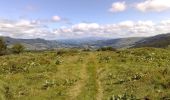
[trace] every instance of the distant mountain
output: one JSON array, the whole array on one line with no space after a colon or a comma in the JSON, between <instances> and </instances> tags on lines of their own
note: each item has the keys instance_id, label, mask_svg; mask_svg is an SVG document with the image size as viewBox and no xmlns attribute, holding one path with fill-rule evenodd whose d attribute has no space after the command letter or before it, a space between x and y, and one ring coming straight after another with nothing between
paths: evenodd
<instances>
[{"instance_id":1,"label":"distant mountain","mask_svg":"<svg viewBox=\"0 0 170 100\"><path fill-rule=\"evenodd\" d=\"M56 41L63 44L75 45L86 44L91 43L102 40L108 40L108 38L96 37L87 37L83 38L79 38L67 39L61 39Z\"/></svg>"},{"instance_id":2,"label":"distant mountain","mask_svg":"<svg viewBox=\"0 0 170 100\"><path fill-rule=\"evenodd\" d=\"M9 47L10 47L15 44L18 43L24 44L23 45L27 48L25 49L32 50L45 50L50 49L65 48L85 48L90 46L86 46L90 43L97 42L95 41L102 40L107 40L104 38L94 38L90 37L86 38L73 39L69 39L55 40L47 40L38 38L36 39L19 39L8 37L3 37L6 42L6 43L8 46Z\"/></svg>"},{"instance_id":3,"label":"distant mountain","mask_svg":"<svg viewBox=\"0 0 170 100\"><path fill-rule=\"evenodd\" d=\"M106 47L121 48L146 47L158 47L163 48L168 46L169 44L170 46L170 33L168 34L163 34L151 37L143 38L145 37L135 37L127 38L111 39L105 38L93 37L81 38L75 39L71 39L53 40L47 40L38 38L36 39L17 39L9 37L3 37L5 40L9 48L10 47L16 43L20 43L22 44L29 50L45 50L49 49L66 48L86 48L95 49L103 47Z\"/></svg>"},{"instance_id":4,"label":"distant mountain","mask_svg":"<svg viewBox=\"0 0 170 100\"><path fill-rule=\"evenodd\" d=\"M18 43L24 44L23 45L27 48L25 49L32 50L44 50L54 48L58 48L56 47L60 44L56 43L58 42L46 40L38 38L36 39L18 39L7 37L3 37L6 42L8 46L9 47L10 47L15 44Z\"/></svg>"},{"instance_id":5,"label":"distant mountain","mask_svg":"<svg viewBox=\"0 0 170 100\"><path fill-rule=\"evenodd\" d=\"M136 44L135 43L144 39L144 37L132 37L128 38L124 38L114 39L105 40L97 41L91 45L94 45L92 46L103 47L108 47L109 46L115 48L127 48L132 47Z\"/></svg>"},{"instance_id":6,"label":"distant mountain","mask_svg":"<svg viewBox=\"0 0 170 100\"><path fill-rule=\"evenodd\" d=\"M168 47L170 44L170 33L166 34L157 35L152 37L149 37L137 42L136 43L134 47L151 47L164 48Z\"/></svg>"},{"instance_id":7,"label":"distant mountain","mask_svg":"<svg viewBox=\"0 0 170 100\"><path fill-rule=\"evenodd\" d=\"M135 43L143 39L144 38L138 37L128 38L112 39L104 38L94 37L90 37L74 39L70 39L54 40L47 40L38 38L36 39L19 39L8 37L3 37L6 42L9 48L10 47L16 43L20 43L22 44L27 48L25 49L32 50L45 50L49 49L66 48L87 48L96 49L102 47L106 47L108 46L116 48L128 48L134 46Z\"/></svg>"}]
</instances>

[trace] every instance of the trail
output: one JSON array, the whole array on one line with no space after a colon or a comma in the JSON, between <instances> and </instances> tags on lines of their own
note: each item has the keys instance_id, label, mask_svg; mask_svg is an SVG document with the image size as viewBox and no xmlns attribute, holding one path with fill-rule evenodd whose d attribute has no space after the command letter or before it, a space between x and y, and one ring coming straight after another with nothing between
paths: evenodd
<instances>
[{"instance_id":1,"label":"trail","mask_svg":"<svg viewBox=\"0 0 170 100\"><path fill-rule=\"evenodd\" d=\"M80 71L81 80L74 85L69 91L68 93L70 97L70 100L76 100L77 96L81 94L79 93L81 93L83 89L82 88L84 87L87 80L87 73L85 64L83 64Z\"/></svg>"},{"instance_id":2,"label":"trail","mask_svg":"<svg viewBox=\"0 0 170 100\"><path fill-rule=\"evenodd\" d=\"M86 57L86 61L81 65L82 67L80 71L81 72L80 75L82 80L81 80L78 82L70 89L69 94L70 97L69 100L102 100L103 94L101 83L98 77L98 75L99 71L97 67L98 67L97 60L96 62L96 58L95 56L91 54L87 59ZM85 62L88 61L90 62Z\"/></svg>"},{"instance_id":3,"label":"trail","mask_svg":"<svg viewBox=\"0 0 170 100\"><path fill-rule=\"evenodd\" d=\"M103 98L103 90L99 76L100 75L100 71L101 71L98 65L98 60L95 60L95 64L96 74L96 83L97 87L96 100L102 100ZM96 57L95 59L97 59Z\"/></svg>"},{"instance_id":4,"label":"trail","mask_svg":"<svg viewBox=\"0 0 170 100\"><path fill-rule=\"evenodd\" d=\"M103 96L103 89L102 88L100 79L97 77L97 84L98 88L97 93L96 100L102 100ZM97 76L99 73L99 69L97 72Z\"/></svg>"}]
</instances>

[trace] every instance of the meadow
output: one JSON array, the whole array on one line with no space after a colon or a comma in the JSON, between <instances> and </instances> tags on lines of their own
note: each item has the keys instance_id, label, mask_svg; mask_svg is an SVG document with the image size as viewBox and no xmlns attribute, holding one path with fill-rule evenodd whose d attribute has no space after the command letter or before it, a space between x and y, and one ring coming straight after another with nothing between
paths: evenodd
<instances>
[{"instance_id":1,"label":"meadow","mask_svg":"<svg viewBox=\"0 0 170 100\"><path fill-rule=\"evenodd\" d=\"M26 52L19 54L12 54L8 55L0 56L0 100L169 100L170 98L170 50L166 49L146 48L134 48L136 49L131 49L112 51L78 51L74 50L64 51L54 51L32 52Z\"/></svg>"}]
</instances>

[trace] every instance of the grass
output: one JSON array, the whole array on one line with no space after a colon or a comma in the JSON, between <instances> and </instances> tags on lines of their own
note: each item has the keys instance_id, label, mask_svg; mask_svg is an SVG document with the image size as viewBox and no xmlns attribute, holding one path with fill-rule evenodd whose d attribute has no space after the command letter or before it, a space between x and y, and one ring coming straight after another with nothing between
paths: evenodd
<instances>
[{"instance_id":1,"label":"grass","mask_svg":"<svg viewBox=\"0 0 170 100\"><path fill-rule=\"evenodd\" d=\"M77 52L69 51L60 53L56 52L36 52L32 53L30 52L24 53L17 55L8 55L0 57L0 100L65 100L114 100L118 99L123 100L131 99L135 100L140 99L162 100L170 98L170 51L166 49L146 48L138 48L134 49L131 49L115 51L80 51L82 52L76 51Z\"/></svg>"}]
</instances>

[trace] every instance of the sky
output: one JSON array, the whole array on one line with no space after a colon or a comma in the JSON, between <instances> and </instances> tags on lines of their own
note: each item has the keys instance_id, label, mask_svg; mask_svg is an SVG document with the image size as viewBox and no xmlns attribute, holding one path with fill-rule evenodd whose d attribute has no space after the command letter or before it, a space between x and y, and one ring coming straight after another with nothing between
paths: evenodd
<instances>
[{"instance_id":1,"label":"sky","mask_svg":"<svg viewBox=\"0 0 170 100\"><path fill-rule=\"evenodd\" d=\"M137 37L151 36L164 33L170 33L170 0L0 0L0 36L9 36L15 38L42 38L51 40L69 38L97 37L112 38Z\"/></svg>"}]
</instances>

